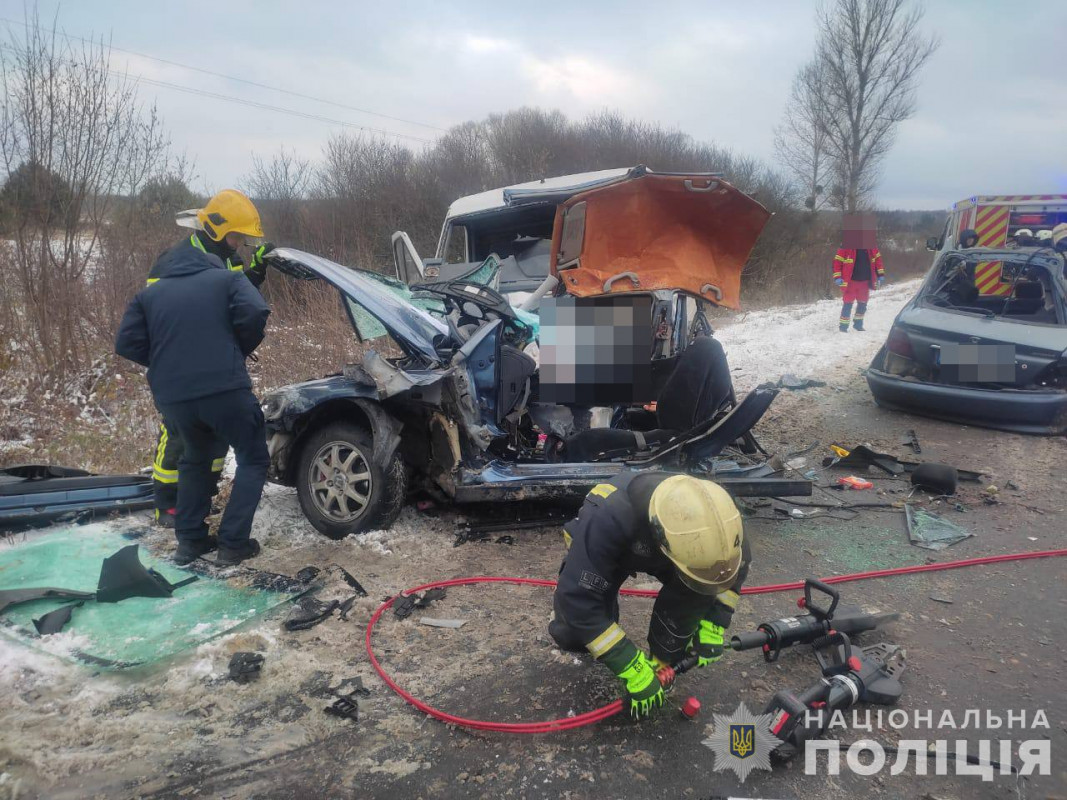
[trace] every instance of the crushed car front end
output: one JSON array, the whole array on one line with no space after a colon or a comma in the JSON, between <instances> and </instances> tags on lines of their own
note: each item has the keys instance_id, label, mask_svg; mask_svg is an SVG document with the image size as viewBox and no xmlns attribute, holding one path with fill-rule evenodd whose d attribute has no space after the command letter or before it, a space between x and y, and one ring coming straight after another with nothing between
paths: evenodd
<instances>
[{"instance_id":1,"label":"crushed car front end","mask_svg":"<svg viewBox=\"0 0 1067 800\"><path fill-rule=\"evenodd\" d=\"M811 481L780 479L764 461L750 431L774 399L774 392L756 391L737 402L721 345L713 341L705 310L710 305L736 306L741 269L769 214L763 207L715 175L657 175L638 167L592 187L583 183L558 195L536 190L508 201L497 226L488 223L495 210L478 211L478 233L514 256L512 245L541 253L556 285L549 301L571 312L579 301L604 330L644 331L648 361L627 337L588 365L564 348L542 332L540 315L511 305L499 290L504 263L495 249L451 276L441 269L432 280L412 285L285 247L271 252L270 262L295 279L326 281L336 289L363 354L339 374L284 387L264 397L273 481L295 486L304 513L319 531L336 538L389 525L415 486L443 503L580 498L595 484L624 469L688 472L715 480L735 495L809 496ZM624 400L591 400L608 371L637 364L647 379ZM512 215L535 208L544 227L509 229ZM559 328L566 343L590 333L571 314ZM576 384L590 390L578 400L545 387ZM541 375L544 362L562 368L563 382ZM628 230L612 247L608 234ZM631 314L633 325L617 323L623 312ZM387 336L397 348L376 345ZM643 410L648 420L625 412ZM719 457L733 447L737 456Z\"/></svg>"}]
</instances>

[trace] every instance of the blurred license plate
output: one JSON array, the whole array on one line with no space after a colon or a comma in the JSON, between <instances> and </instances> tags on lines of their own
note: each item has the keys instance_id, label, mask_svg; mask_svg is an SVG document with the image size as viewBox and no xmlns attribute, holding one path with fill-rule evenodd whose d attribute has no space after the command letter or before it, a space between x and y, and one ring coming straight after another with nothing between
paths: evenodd
<instances>
[{"instance_id":1,"label":"blurred license plate","mask_svg":"<svg viewBox=\"0 0 1067 800\"><path fill-rule=\"evenodd\" d=\"M942 369L942 377L962 383L1014 383L1016 373L1015 346L1010 344L945 344L935 351L935 361Z\"/></svg>"}]
</instances>

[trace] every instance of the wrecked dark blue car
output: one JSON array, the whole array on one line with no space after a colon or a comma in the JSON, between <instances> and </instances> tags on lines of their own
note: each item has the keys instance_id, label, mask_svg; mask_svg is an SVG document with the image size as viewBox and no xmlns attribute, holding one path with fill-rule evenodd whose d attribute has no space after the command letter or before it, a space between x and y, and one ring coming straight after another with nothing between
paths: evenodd
<instances>
[{"instance_id":1,"label":"wrecked dark blue car","mask_svg":"<svg viewBox=\"0 0 1067 800\"><path fill-rule=\"evenodd\" d=\"M365 344L391 340L399 354L388 358L369 346L360 364L346 365L341 373L281 388L263 398L273 481L297 488L302 509L315 528L333 538L390 526L414 489L451 503L577 498L624 469L684 471L715 480L736 495L809 496L811 482L776 477L750 431L775 398L774 390L758 390L736 401L722 349L710 334L705 309L735 292L740 270L767 216L762 206L713 176L674 176L649 190L648 203L658 190L677 192L670 202L685 206L690 220L702 209L719 214L735 239L725 247L715 225L676 233L675 240L687 256L708 254L699 275L666 270L673 245L669 239L641 251L660 268L646 272L631 258L616 277L596 252L599 201L615 202L614 190L649 174L645 172L563 194L554 186L547 211L554 220L542 234L572 256L569 264L550 264L555 293L596 283L586 296L638 295L648 298L654 336L649 345L651 395L630 406L602 408L541 402L537 358L538 316L513 306L493 288L500 260L492 255L454 278L408 286L398 280L346 267L317 256L281 247L272 254L272 266L296 279L326 281L337 289L358 339ZM545 216L536 199L524 198L523 204Z\"/></svg>"}]
</instances>

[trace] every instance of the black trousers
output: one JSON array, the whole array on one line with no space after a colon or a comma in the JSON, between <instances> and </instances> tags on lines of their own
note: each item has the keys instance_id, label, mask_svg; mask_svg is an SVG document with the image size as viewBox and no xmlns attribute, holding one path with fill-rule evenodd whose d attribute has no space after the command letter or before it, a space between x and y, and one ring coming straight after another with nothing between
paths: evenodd
<instances>
[{"instance_id":1,"label":"black trousers","mask_svg":"<svg viewBox=\"0 0 1067 800\"><path fill-rule=\"evenodd\" d=\"M238 549L248 541L255 512L261 496L269 464L264 418L259 403L250 389L239 389L179 403L157 404L169 427L178 432L185 446L178 463L178 490L175 530L178 541L202 539L208 535L207 520L215 483L211 464L228 446L234 449L237 467L230 497L218 530L220 545Z\"/></svg>"},{"instance_id":2,"label":"black trousers","mask_svg":"<svg viewBox=\"0 0 1067 800\"><path fill-rule=\"evenodd\" d=\"M184 444L178 432L164 420L161 424L156 446L153 452L153 476L155 505L157 518L161 514L176 508L178 489L178 463L184 449ZM214 494L218 493L218 485L225 462L226 450L222 448L211 464L215 483Z\"/></svg>"}]
</instances>

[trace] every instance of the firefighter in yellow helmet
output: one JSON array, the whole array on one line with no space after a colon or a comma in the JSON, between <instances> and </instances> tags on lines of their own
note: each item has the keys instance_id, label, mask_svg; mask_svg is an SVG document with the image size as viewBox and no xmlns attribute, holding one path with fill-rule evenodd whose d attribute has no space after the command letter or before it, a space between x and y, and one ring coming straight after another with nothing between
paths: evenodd
<instances>
[{"instance_id":1,"label":"firefighter in yellow helmet","mask_svg":"<svg viewBox=\"0 0 1067 800\"><path fill-rule=\"evenodd\" d=\"M750 556L739 512L731 497L718 484L688 476L659 472L625 472L611 481L593 487L576 516L563 528L568 551L560 570L549 633L562 649L573 652L587 651L624 683L624 707L634 718L645 717L664 703L664 689L655 673L666 666L673 666L690 654L697 656L700 668L720 660L724 651L724 630L729 626L748 568ZM618 591L625 580L638 572L650 574L663 584L654 605L648 633L649 656L634 644L619 625Z\"/></svg>"},{"instance_id":2,"label":"firefighter in yellow helmet","mask_svg":"<svg viewBox=\"0 0 1067 800\"><path fill-rule=\"evenodd\" d=\"M203 208L178 213L176 221L181 226L195 229L157 260L149 272L147 284L151 285L166 277L166 271L183 249L189 248L218 257L229 270L242 273L259 289L266 277L265 255L274 247L271 243L258 244L263 235L259 213L249 198L237 190L226 189L213 196ZM161 423L153 457L153 473L156 522L165 527L173 528L177 503L178 463L184 446L178 434L167 426L165 420ZM226 453L223 449L213 461L212 468L216 485L223 469ZM250 264L245 264L238 252L238 248L250 243L257 245L253 251Z\"/></svg>"}]
</instances>

